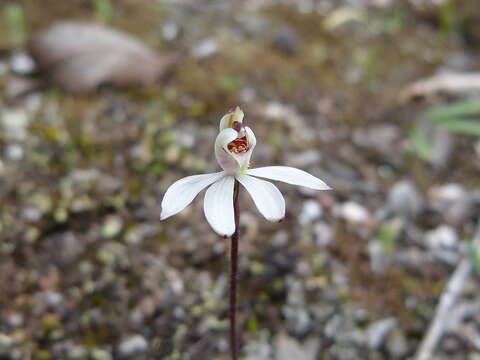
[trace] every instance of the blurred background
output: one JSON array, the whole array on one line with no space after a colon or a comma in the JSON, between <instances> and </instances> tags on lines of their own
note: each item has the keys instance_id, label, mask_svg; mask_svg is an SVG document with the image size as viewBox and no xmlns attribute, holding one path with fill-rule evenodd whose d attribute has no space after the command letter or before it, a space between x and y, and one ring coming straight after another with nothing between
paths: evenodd
<instances>
[{"instance_id":1,"label":"blurred background","mask_svg":"<svg viewBox=\"0 0 480 360\"><path fill-rule=\"evenodd\" d=\"M434 316L436 306L450 276L463 258L475 269L462 285L431 359L480 359L480 293L476 270L480 272L480 258L472 241L480 213L480 7L477 0L340 0L248 0L240 2L213 0L33 0L1 1L0 10L0 359L95 359L228 359L228 241L215 236L204 219L201 196L179 215L159 223L161 197L172 182L187 175L218 171L212 148L221 115L232 106L240 104L258 140L251 166L286 165L301 168L325 180L335 191L319 192L278 184L287 201L287 220L277 225L261 218L245 191L242 195L240 262L241 279L239 320L242 331L242 353L245 360L402 359L413 357Z\"/></svg>"}]
</instances>

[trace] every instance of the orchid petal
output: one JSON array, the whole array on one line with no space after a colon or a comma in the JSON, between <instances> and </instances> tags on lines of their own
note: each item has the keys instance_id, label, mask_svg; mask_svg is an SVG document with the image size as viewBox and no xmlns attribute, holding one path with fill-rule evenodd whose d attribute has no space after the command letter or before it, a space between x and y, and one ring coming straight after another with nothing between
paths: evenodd
<instances>
[{"instance_id":1,"label":"orchid petal","mask_svg":"<svg viewBox=\"0 0 480 360\"><path fill-rule=\"evenodd\" d=\"M173 183L167 190L161 204L162 209L160 217L160 220L164 220L171 216L175 215L189 205L200 191L224 176L226 172L222 172L207 174L189 176L181 179Z\"/></svg>"},{"instance_id":2,"label":"orchid petal","mask_svg":"<svg viewBox=\"0 0 480 360\"><path fill-rule=\"evenodd\" d=\"M256 176L273 180L280 181L290 184L302 186L317 190L331 190L331 188L324 182L318 178L302 170L296 168L284 166L270 166L247 170L248 175Z\"/></svg>"},{"instance_id":3,"label":"orchid petal","mask_svg":"<svg viewBox=\"0 0 480 360\"><path fill-rule=\"evenodd\" d=\"M226 176L213 184L206 192L204 202L204 212L207 220L215 232L224 237L230 237L235 231L235 225L233 201L234 183L234 178L231 176Z\"/></svg>"},{"instance_id":4,"label":"orchid petal","mask_svg":"<svg viewBox=\"0 0 480 360\"><path fill-rule=\"evenodd\" d=\"M277 222L283 219L285 215L285 202L282 195L276 186L269 182L246 175L237 175L236 179L243 185L250 195L259 211L267 220Z\"/></svg>"},{"instance_id":5,"label":"orchid petal","mask_svg":"<svg viewBox=\"0 0 480 360\"><path fill-rule=\"evenodd\" d=\"M248 143L250 147L250 150L252 150L255 148L257 141L253 131L252 131L250 127L246 126L244 128L246 132L246 135Z\"/></svg>"},{"instance_id":6,"label":"orchid petal","mask_svg":"<svg viewBox=\"0 0 480 360\"><path fill-rule=\"evenodd\" d=\"M243 172L249 168L250 164L250 160L257 142L254 134L250 127L246 127L244 128L245 130L247 139L249 147L249 149L244 155L244 159L243 157L242 162L240 165Z\"/></svg>"},{"instance_id":7,"label":"orchid petal","mask_svg":"<svg viewBox=\"0 0 480 360\"><path fill-rule=\"evenodd\" d=\"M240 107L236 106L236 107L232 109L223 116L220 121L219 130L220 132L225 129L233 127L233 123L236 122L242 123L243 122L244 114Z\"/></svg>"},{"instance_id":8,"label":"orchid petal","mask_svg":"<svg viewBox=\"0 0 480 360\"><path fill-rule=\"evenodd\" d=\"M232 141L236 139L238 135L237 131L231 128L228 128L221 131L218 135L215 141L215 155L218 163L227 173L232 174L238 170L240 166L237 160L233 157L231 152L228 149L228 144Z\"/></svg>"},{"instance_id":9,"label":"orchid petal","mask_svg":"<svg viewBox=\"0 0 480 360\"><path fill-rule=\"evenodd\" d=\"M217 135L217 137L215 141L215 150L217 150L217 148L221 148L225 150L226 151L228 151L228 144L234 140L238 137L238 132L232 128L228 128L223 130Z\"/></svg>"}]
</instances>

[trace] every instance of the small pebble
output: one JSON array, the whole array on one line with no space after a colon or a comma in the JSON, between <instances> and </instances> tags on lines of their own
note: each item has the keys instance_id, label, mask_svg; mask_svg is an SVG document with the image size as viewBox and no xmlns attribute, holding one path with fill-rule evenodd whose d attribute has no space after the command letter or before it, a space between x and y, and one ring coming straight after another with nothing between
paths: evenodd
<instances>
[{"instance_id":1,"label":"small pebble","mask_svg":"<svg viewBox=\"0 0 480 360\"><path fill-rule=\"evenodd\" d=\"M0 333L0 350L10 348L13 344L14 342L12 338L6 334L2 333Z\"/></svg>"},{"instance_id":2,"label":"small pebble","mask_svg":"<svg viewBox=\"0 0 480 360\"><path fill-rule=\"evenodd\" d=\"M318 202L314 200L308 200L306 201L305 201L302 209L298 217L299 223L303 225L308 225L312 223L312 222L322 216L322 209Z\"/></svg>"},{"instance_id":3,"label":"small pebble","mask_svg":"<svg viewBox=\"0 0 480 360\"><path fill-rule=\"evenodd\" d=\"M404 334L399 328L395 328L390 334L387 339L386 348L391 357L395 359L404 359L409 351L408 343L406 338Z\"/></svg>"},{"instance_id":4,"label":"small pebble","mask_svg":"<svg viewBox=\"0 0 480 360\"><path fill-rule=\"evenodd\" d=\"M24 140L27 135L27 128L29 120L28 116L26 111L19 109L9 108L3 108L0 113L3 130L5 134L8 139L17 140Z\"/></svg>"},{"instance_id":5,"label":"small pebble","mask_svg":"<svg viewBox=\"0 0 480 360\"><path fill-rule=\"evenodd\" d=\"M192 52L193 57L200 59L207 58L212 56L217 53L218 49L218 45L216 41L216 40L209 38L199 42L196 46L193 47Z\"/></svg>"},{"instance_id":6,"label":"small pebble","mask_svg":"<svg viewBox=\"0 0 480 360\"><path fill-rule=\"evenodd\" d=\"M333 231L330 225L327 224L323 222L318 222L314 224L313 229L315 242L318 246L323 247L325 247L331 243L333 239Z\"/></svg>"},{"instance_id":7,"label":"small pebble","mask_svg":"<svg viewBox=\"0 0 480 360\"><path fill-rule=\"evenodd\" d=\"M111 354L107 351L102 349L96 348L95 348L91 350L91 356L93 360L112 360L113 358Z\"/></svg>"},{"instance_id":8,"label":"small pebble","mask_svg":"<svg viewBox=\"0 0 480 360\"><path fill-rule=\"evenodd\" d=\"M446 225L441 225L435 229L430 231L425 234L425 240L427 244L430 248L434 249L438 248L451 249L456 247L458 242L458 236L454 228L450 226Z\"/></svg>"},{"instance_id":9,"label":"small pebble","mask_svg":"<svg viewBox=\"0 0 480 360\"><path fill-rule=\"evenodd\" d=\"M373 350L377 350L381 348L386 339L388 335L398 324L395 318L391 317L379 320L371 324L367 329L368 347Z\"/></svg>"},{"instance_id":10,"label":"small pebble","mask_svg":"<svg viewBox=\"0 0 480 360\"><path fill-rule=\"evenodd\" d=\"M123 358L133 358L133 356L143 353L148 350L148 343L146 339L141 335L136 334L124 340L119 346L119 355Z\"/></svg>"},{"instance_id":11,"label":"small pebble","mask_svg":"<svg viewBox=\"0 0 480 360\"><path fill-rule=\"evenodd\" d=\"M338 212L339 216L344 219L348 222L352 224L360 224L368 222L371 219L369 211L361 205L357 203L352 201L348 201L340 205Z\"/></svg>"},{"instance_id":12,"label":"small pebble","mask_svg":"<svg viewBox=\"0 0 480 360\"><path fill-rule=\"evenodd\" d=\"M423 200L414 183L408 180L400 181L394 184L389 193L387 198L386 205L387 210L390 214L404 218L411 219L415 218L419 213L423 206Z\"/></svg>"},{"instance_id":13,"label":"small pebble","mask_svg":"<svg viewBox=\"0 0 480 360\"><path fill-rule=\"evenodd\" d=\"M172 22L168 22L162 26L162 35L165 40L170 41L171 41L178 37L179 29L178 25Z\"/></svg>"},{"instance_id":14,"label":"small pebble","mask_svg":"<svg viewBox=\"0 0 480 360\"><path fill-rule=\"evenodd\" d=\"M10 69L15 73L24 75L32 73L35 69L35 64L33 60L30 56L25 53L16 53L11 57L9 65L10 65Z\"/></svg>"},{"instance_id":15,"label":"small pebble","mask_svg":"<svg viewBox=\"0 0 480 360\"><path fill-rule=\"evenodd\" d=\"M299 40L298 36L294 30L290 28L282 28L277 30L274 38L272 42L272 48L278 51L287 55L294 55L298 50L299 44Z\"/></svg>"}]
</instances>

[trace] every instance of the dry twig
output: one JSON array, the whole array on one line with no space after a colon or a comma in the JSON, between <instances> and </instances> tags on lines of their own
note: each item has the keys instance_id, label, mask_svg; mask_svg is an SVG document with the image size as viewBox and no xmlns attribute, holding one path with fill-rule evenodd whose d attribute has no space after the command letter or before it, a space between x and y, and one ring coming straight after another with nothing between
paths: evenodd
<instances>
[{"instance_id":1,"label":"dry twig","mask_svg":"<svg viewBox=\"0 0 480 360\"><path fill-rule=\"evenodd\" d=\"M432 356L436 347L444 333L448 318L451 313L452 309L457 302L458 298L462 295L465 285L473 269L470 259L464 258L459 264L448 282L440 298L436 311L435 316L416 354L415 359L418 360L429 360L433 358ZM474 249L480 249L480 220L479 222L473 242Z\"/></svg>"}]
</instances>

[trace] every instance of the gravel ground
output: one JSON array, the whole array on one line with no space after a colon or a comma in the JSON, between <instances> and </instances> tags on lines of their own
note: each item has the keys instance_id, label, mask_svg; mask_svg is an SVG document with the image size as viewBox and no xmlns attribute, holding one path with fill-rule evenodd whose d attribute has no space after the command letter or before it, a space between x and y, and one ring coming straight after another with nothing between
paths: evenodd
<instances>
[{"instance_id":1,"label":"gravel ground","mask_svg":"<svg viewBox=\"0 0 480 360\"><path fill-rule=\"evenodd\" d=\"M413 357L434 316L439 297L458 264L467 257L478 271L480 259L471 245L480 211L480 139L432 126L424 117L430 107L466 99L480 99L480 89L459 93L440 92L406 100L400 95L410 83L440 73L480 71L479 10L475 0L466 1L454 8L451 1L288 1L215 1L201 0L137 1L73 1L67 6L51 0L39 2L24 0L0 4L0 15L6 19L0 30L0 160L0 360L55 359L215 359L228 359L228 241L213 234L203 216L201 197L181 213L165 222L159 222L160 202L167 187L182 176L218 170L212 151L220 117L232 105L241 105L258 139L251 166L284 165L299 167L325 180L335 191L315 192L279 184L287 204L287 219L279 224L267 222L259 215L246 192L241 192L240 295L239 321L242 331L241 351L245 360L402 359ZM69 94L46 80L47 74L37 70L23 47L26 39L60 18L98 21L131 33L161 52L177 52L182 58L168 76L150 86L119 89L106 86L88 95ZM432 359L480 359L480 295L477 271L473 271L463 285ZM414 134L420 128L427 138L420 144Z\"/></svg>"}]
</instances>

